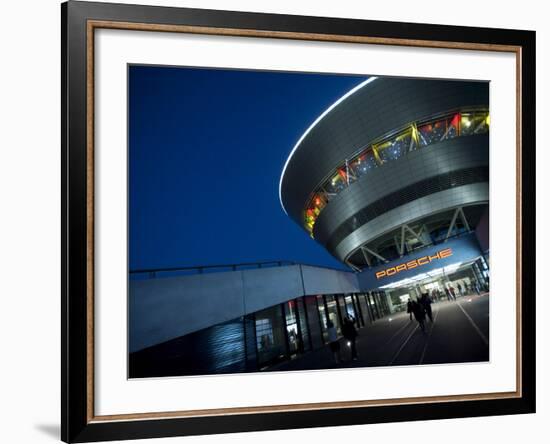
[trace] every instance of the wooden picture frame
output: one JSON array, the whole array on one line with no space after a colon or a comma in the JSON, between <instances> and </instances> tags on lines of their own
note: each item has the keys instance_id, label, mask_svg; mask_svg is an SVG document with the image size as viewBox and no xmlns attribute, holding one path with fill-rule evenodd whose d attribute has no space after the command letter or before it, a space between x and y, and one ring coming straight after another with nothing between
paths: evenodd
<instances>
[{"instance_id":1,"label":"wooden picture frame","mask_svg":"<svg viewBox=\"0 0 550 444\"><path fill-rule=\"evenodd\" d=\"M525 31L297 16L70 1L62 5L62 244L62 439L66 442L80 442L281 429L527 413L535 412L535 57L535 32ZM517 390L513 392L373 400L181 411L157 413L139 412L126 415L94 415L94 31L104 28L145 32L150 31L369 44L431 48L468 49L480 51L513 53L516 57L516 95L517 225L517 233L509 233L516 241L517 360L516 364Z\"/></svg>"}]
</instances>

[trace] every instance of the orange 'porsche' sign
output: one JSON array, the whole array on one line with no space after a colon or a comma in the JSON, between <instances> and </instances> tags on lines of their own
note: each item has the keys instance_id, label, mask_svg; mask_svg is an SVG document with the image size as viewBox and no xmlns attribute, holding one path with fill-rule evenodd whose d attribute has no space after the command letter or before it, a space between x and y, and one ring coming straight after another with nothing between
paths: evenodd
<instances>
[{"instance_id":1,"label":"orange 'porsche' sign","mask_svg":"<svg viewBox=\"0 0 550 444\"><path fill-rule=\"evenodd\" d=\"M421 257L399 265L382 270L376 273L376 278L378 279L391 276L403 271L409 270L421 266L428 264L435 260L446 258L452 256L452 248L448 248L440 251L433 255L429 255Z\"/></svg>"}]
</instances>

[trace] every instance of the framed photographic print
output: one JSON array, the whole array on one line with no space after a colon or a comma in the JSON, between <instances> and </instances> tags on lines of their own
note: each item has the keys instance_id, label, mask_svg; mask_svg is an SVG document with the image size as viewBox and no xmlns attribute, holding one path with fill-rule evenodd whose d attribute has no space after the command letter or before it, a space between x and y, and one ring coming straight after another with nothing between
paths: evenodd
<instances>
[{"instance_id":1,"label":"framed photographic print","mask_svg":"<svg viewBox=\"0 0 550 444\"><path fill-rule=\"evenodd\" d=\"M68 1L62 5L62 271L62 440L77 442L523 413L535 412L535 32L524 31Z\"/></svg>"}]
</instances>

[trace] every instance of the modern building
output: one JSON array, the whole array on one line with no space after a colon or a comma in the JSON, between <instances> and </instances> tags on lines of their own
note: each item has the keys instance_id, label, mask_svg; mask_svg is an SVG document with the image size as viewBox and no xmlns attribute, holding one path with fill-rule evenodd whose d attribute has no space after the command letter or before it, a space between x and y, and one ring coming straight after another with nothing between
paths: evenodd
<instances>
[{"instance_id":1,"label":"modern building","mask_svg":"<svg viewBox=\"0 0 550 444\"><path fill-rule=\"evenodd\" d=\"M327 320L331 318L340 335L344 316L354 316L358 328L390 314L388 299L382 290L361 292L356 274L340 270L283 262L236 265L226 267L131 273L129 300L129 378L196 374L229 373L264 370L278 363L319 348L328 343Z\"/></svg>"},{"instance_id":2,"label":"modern building","mask_svg":"<svg viewBox=\"0 0 550 444\"><path fill-rule=\"evenodd\" d=\"M450 289L458 296L489 291L489 92L487 82L443 81L372 77L349 92L320 115L298 141L285 164L280 181L280 199L284 210L304 231L347 267L348 271L289 263L234 265L224 269L198 268L191 270L151 271L131 274L129 284L129 377L144 377L271 370L278 363L323 347L328 343L327 320L331 319L340 335L344 317L351 316L359 329L404 309L408 300L428 291L435 300L451 298Z\"/></svg>"},{"instance_id":3,"label":"modern building","mask_svg":"<svg viewBox=\"0 0 550 444\"><path fill-rule=\"evenodd\" d=\"M489 192L489 83L395 78L370 78L341 98L316 120L298 141L284 167L280 182L280 199L285 212L314 239L326 248L334 257L357 271L384 263L458 234L471 231L488 212Z\"/></svg>"}]
</instances>

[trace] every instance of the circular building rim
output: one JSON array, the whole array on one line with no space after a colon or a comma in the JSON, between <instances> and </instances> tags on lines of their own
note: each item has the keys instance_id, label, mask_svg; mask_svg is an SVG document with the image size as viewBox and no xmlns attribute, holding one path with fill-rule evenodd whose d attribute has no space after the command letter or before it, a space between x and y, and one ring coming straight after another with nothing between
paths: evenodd
<instances>
[{"instance_id":1,"label":"circular building rim","mask_svg":"<svg viewBox=\"0 0 550 444\"><path fill-rule=\"evenodd\" d=\"M378 78L373 75L350 90L332 104L322 113L318 116L297 141L286 160L281 173L279 184L279 200L284 212L288 215L288 213L284 205L282 198L282 184L285 173L289 163L295 152L314 127L333 109L350 96Z\"/></svg>"}]
</instances>

